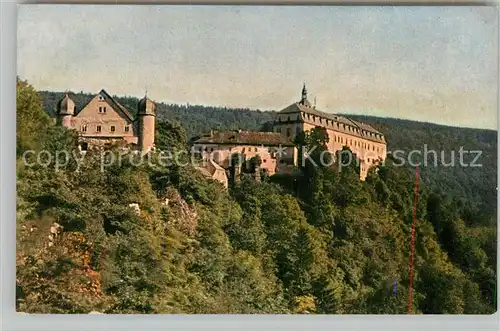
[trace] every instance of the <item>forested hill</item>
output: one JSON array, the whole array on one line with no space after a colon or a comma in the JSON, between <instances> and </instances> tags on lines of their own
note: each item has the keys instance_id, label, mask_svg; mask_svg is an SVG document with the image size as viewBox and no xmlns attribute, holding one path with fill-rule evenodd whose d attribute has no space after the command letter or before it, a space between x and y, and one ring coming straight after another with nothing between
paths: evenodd
<instances>
[{"instance_id":1,"label":"forested hill","mask_svg":"<svg viewBox=\"0 0 500 332\"><path fill-rule=\"evenodd\" d=\"M406 120L366 116L350 115L354 119L370 124L375 128L385 134L388 144L388 152L395 153L405 157L407 162L410 151L415 151L412 156L413 166L406 162L405 166L413 168L418 161L423 184L440 191L445 195L461 201L466 206L475 206L471 212L470 220L479 223L496 224L497 198L497 132L492 130L454 127ZM460 154L461 147L464 152L461 165ZM425 154L427 158L427 163L423 160Z\"/></svg>"},{"instance_id":2,"label":"forested hill","mask_svg":"<svg viewBox=\"0 0 500 332\"><path fill-rule=\"evenodd\" d=\"M91 150L83 155L78 152L78 139L74 131L55 125L44 110L38 92L26 82L18 81L17 88L16 310L31 313L89 313L93 311L114 314L286 314L407 314L411 299L411 312L417 314L490 314L495 312L497 244L496 208L483 209L482 218L478 218L478 204L487 199L484 193L475 193L481 182L489 189L492 180L487 176L469 177L470 185L445 167L419 188L416 213L414 259L410 259L413 217L415 172L412 167L399 167L393 155L361 182L356 167L348 167L337 173L332 167L314 166L308 162L297 174L263 177L259 183L250 176L226 190L219 182L205 178L189 161L186 136L182 127L169 121L157 121L156 143L160 150L168 147L181 152L182 161L166 165L158 162L159 154L153 153L151 162L138 163L136 154L109 147L108 152L121 153L120 161L103 168L101 152ZM457 128L457 138L438 127L425 136L426 128L385 128L389 140L396 140L398 130L405 131L394 144L410 149L443 134L450 149L457 149L461 142L484 148L493 142L472 138ZM217 110L191 117L192 109L187 107L188 119L179 116L179 121L196 132L217 122L225 130L231 116L236 116L239 127L251 129L259 126L269 114L242 110ZM325 147L323 128L314 128L305 138L306 148L319 147L312 156L314 161ZM71 151L72 159L62 168L55 157L47 162L43 155L57 156L59 151ZM42 93L44 106L52 110L57 98L52 94ZM181 111L161 111L160 113L180 115ZM482 198L468 206L474 195ZM410 261L414 263L410 279Z\"/></svg>"},{"instance_id":3,"label":"forested hill","mask_svg":"<svg viewBox=\"0 0 500 332\"><path fill-rule=\"evenodd\" d=\"M348 116L371 125L386 135L389 152L404 151L400 156L407 156L410 151L420 151L423 156L426 147L428 151L436 151L437 159L431 152L428 156L427 164L420 165L421 175L424 185L441 190L444 195L458 199L470 210L471 218L481 224L496 222L497 152L497 132L490 130L461 128L404 120L354 115ZM264 112L256 110L194 105L181 105L158 103L158 119L177 122L184 128L188 139L207 133L211 130L269 130L269 122L274 119L275 112ZM53 116L58 101L64 96L62 92L41 91L40 94L44 109ZM482 164L481 167L464 167L460 165L460 147L467 151L481 151L481 155L475 164ZM138 101L135 97L112 96L135 114ZM82 109L94 95L83 93L74 93L72 97L78 109ZM464 164L471 164L477 153L464 154ZM414 153L411 160L422 161L418 154ZM453 166L444 166L449 164L453 155L455 162ZM413 168L406 159L405 167Z\"/></svg>"}]
</instances>

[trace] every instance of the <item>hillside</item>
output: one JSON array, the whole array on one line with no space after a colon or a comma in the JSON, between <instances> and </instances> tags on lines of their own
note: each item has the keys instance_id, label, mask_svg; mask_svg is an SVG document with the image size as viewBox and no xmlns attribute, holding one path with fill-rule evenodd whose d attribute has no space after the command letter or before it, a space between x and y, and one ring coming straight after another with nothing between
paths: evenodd
<instances>
[{"instance_id":1,"label":"hillside","mask_svg":"<svg viewBox=\"0 0 500 332\"><path fill-rule=\"evenodd\" d=\"M17 144L18 150L17 195L17 310L34 313L87 313L94 310L107 313L251 313L352 314L406 314L408 309L410 245L415 175L413 166L399 167L393 156L361 183L355 169L347 168L339 174L329 168L306 166L298 176L276 176L259 183L247 178L226 192L219 183L207 180L191 167L142 165L126 162L100 170L99 155L89 153L81 166L75 160L56 172L55 164L28 166L20 158L25 150L45 151L76 150L76 139L73 132L53 125L47 116L57 99L50 93L38 93L25 82L19 82L17 92ZM390 150L402 149L408 151L423 144L457 151L461 145L486 151L481 171L448 167L423 168L417 211L412 312L419 314L492 314L495 310L497 232L496 221L496 191L490 195L489 189L496 185L496 135L490 131L451 128L390 119L365 118L388 137ZM271 113L199 107L174 107L160 106L160 118L176 119L182 126L160 120L157 139L162 145L184 150L188 136L199 134L215 122L224 130L234 125L229 119L234 116L240 129L254 129L273 117ZM136 102L131 97L120 99L126 107ZM132 202L140 205L139 215L128 207ZM323 142L308 141L315 146Z\"/></svg>"},{"instance_id":2,"label":"hillside","mask_svg":"<svg viewBox=\"0 0 500 332\"><path fill-rule=\"evenodd\" d=\"M437 152L437 159L429 153L427 166L420 165L422 181L429 187L443 191L444 195L463 200L463 204L470 210L471 222L482 224L496 224L497 150L497 132L490 130L459 128L405 120L352 115L353 118L371 125L386 135L388 143L388 151L393 152L400 150L405 152L400 156L406 156L413 150L424 152L424 146ZM275 112L264 112L247 109L236 109L195 105L169 105L158 103L158 119L171 121L180 124L189 139L206 133L212 130L269 130L266 124L274 119ZM459 147L469 151L482 151L481 155L476 163L481 163L482 167L460 167ZM54 114L57 101L63 97L63 93L40 91L43 107L50 115ZM138 98L113 96L135 114ZM81 109L92 98L91 94L78 93L73 96L77 109ZM476 153L463 156L464 164L470 164L475 158ZM456 162L454 167L442 166L450 164L452 152ZM418 155L414 155L414 161L422 161ZM406 162L404 167L415 168ZM444 162L441 156L443 152ZM438 161L436 166L434 160Z\"/></svg>"}]
</instances>

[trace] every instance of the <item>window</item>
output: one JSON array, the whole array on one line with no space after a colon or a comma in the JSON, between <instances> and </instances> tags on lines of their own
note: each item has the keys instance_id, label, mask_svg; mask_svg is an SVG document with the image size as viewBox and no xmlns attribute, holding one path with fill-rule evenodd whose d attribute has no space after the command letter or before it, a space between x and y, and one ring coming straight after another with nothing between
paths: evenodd
<instances>
[{"instance_id":1,"label":"window","mask_svg":"<svg viewBox=\"0 0 500 332\"><path fill-rule=\"evenodd\" d=\"M115 132L115 126L111 126L111 132Z\"/></svg>"},{"instance_id":2,"label":"window","mask_svg":"<svg viewBox=\"0 0 500 332\"><path fill-rule=\"evenodd\" d=\"M87 151L88 147L88 143L87 142L83 142L81 145L81 151Z\"/></svg>"},{"instance_id":3,"label":"window","mask_svg":"<svg viewBox=\"0 0 500 332\"><path fill-rule=\"evenodd\" d=\"M101 132L101 127L99 124L97 127L97 132Z\"/></svg>"},{"instance_id":4,"label":"window","mask_svg":"<svg viewBox=\"0 0 500 332\"><path fill-rule=\"evenodd\" d=\"M124 130L125 132L129 132L129 126L125 126Z\"/></svg>"},{"instance_id":5,"label":"window","mask_svg":"<svg viewBox=\"0 0 500 332\"><path fill-rule=\"evenodd\" d=\"M88 126L84 125L82 127L82 132L86 132L87 131L87 127Z\"/></svg>"},{"instance_id":6,"label":"window","mask_svg":"<svg viewBox=\"0 0 500 332\"><path fill-rule=\"evenodd\" d=\"M265 160L264 158L263 163L266 163L266 159Z\"/></svg>"},{"instance_id":7,"label":"window","mask_svg":"<svg viewBox=\"0 0 500 332\"><path fill-rule=\"evenodd\" d=\"M242 148L242 153L246 152L245 151L245 148Z\"/></svg>"},{"instance_id":8,"label":"window","mask_svg":"<svg viewBox=\"0 0 500 332\"><path fill-rule=\"evenodd\" d=\"M104 106L103 111L105 114L106 112L106 106Z\"/></svg>"},{"instance_id":9,"label":"window","mask_svg":"<svg viewBox=\"0 0 500 332\"><path fill-rule=\"evenodd\" d=\"M100 94L99 99L101 101L105 100L104 99Z\"/></svg>"},{"instance_id":10,"label":"window","mask_svg":"<svg viewBox=\"0 0 500 332\"><path fill-rule=\"evenodd\" d=\"M215 151L214 150L214 148L211 148L211 152Z\"/></svg>"},{"instance_id":11,"label":"window","mask_svg":"<svg viewBox=\"0 0 500 332\"><path fill-rule=\"evenodd\" d=\"M367 158L367 161L370 162L370 158Z\"/></svg>"},{"instance_id":12,"label":"window","mask_svg":"<svg viewBox=\"0 0 500 332\"><path fill-rule=\"evenodd\" d=\"M289 128L287 128L287 137L290 137L291 135L291 129Z\"/></svg>"},{"instance_id":13,"label":"window","mask_svg":"<svg viewBox=\"0 0 500 332\"><path fill-rule=\"evenodd\" d=\"M291 120L290 116L288 116L288 122L292 121Z\"/></svg>"},{"instance_id":14,"label":"window","mask_svg":"<svg viewBox=\"0 0 500 332\"><path fill-rule=\"evenodd\" d=\"M99 113L102 113L102 107L100 105L99 109Z\"/></svg>"}]
</instances>

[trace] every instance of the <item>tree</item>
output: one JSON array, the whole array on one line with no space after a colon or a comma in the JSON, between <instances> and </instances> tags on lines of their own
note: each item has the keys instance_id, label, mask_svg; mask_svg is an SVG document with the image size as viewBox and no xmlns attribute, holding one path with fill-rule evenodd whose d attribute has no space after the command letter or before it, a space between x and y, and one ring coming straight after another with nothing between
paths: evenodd
<instances>
[{"instance_id":1,"label":"tree","mask_svg":"<svg viewBox=\"0 0 500 332\"><path fill-rule=\"evenodd\" d=\"M20 156L26 151L40 149L40 144L50 123L50 118L44 111L42 108L40 98L35 90L27 81L23 81L17 78L17 89L16 104L17 108L16 119L16 133L17 155Z\"/></svg>"}]
</instances>

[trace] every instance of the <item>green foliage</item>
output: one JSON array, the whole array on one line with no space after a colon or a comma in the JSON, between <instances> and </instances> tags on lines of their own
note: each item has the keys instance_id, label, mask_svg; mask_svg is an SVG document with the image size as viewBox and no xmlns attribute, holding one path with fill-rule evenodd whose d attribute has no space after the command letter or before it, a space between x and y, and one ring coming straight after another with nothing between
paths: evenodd
<instances>
[{"instance_id":1,"label":"green foliage","mask_svg":"<svg viewBox=\"0 0 500 332\"><path fill-rule=\"evenodd\" d=\"M18 156L22 155L25 151L32 150L36 150L40 149L40 144L41 138L45 135L45 131L50 123L50 119L43 109L38 95L35 89L25 81L21 81L18 77L17 81L16 110L17 118L16 125L16 132L17 154Z\"/></svg>"},{"instance_id":2,"label":"green foliage","mask_svg":"<svg viewBox=\"0 0 500 332\"><path fill-rule=\"evenodd\" d=\"M338 171L335 167L317 167L307 161L299 175L277 175L259 183L247 178L226 191L219 182L207 179L192 166L182 167L178 165L135 166L130 154L122 156L122 161L101 169L101 155L93 150L82 156L76 149L77 138L73 131L54 126L43 113L36 92L25 82L18 83L17 234L17 309L34 313L86 313L95 310L107 313L170 313L225 314L229 313L372 314L404 314L408 311L410 246L414 198L415 172L411 167L398 167L396 156L389 156L385 164L371 170L365 182L359 181L359 169L355 166ZM495 311L493 295L496 286L496 206L492 205L496 195L486 198L495 182L490 169L496 168L496 147L491 132L423 125L398 120L365 118L387 134L390 147L414 148L431 137L433 146L453 146L464 143L471 149L485 147L492 154L485 157L483 170L421 169L421 184L418 194L412 308L413 313L489 314ZM255 129L273 117L272 113L191 106L160 105L156 144L160 150L185 151L188 138L211 129ZM44 149L53 152L68 150L77 157L58 170L53 162L45 166L24 164L18 151ZM299 135L296 143L306 147L319 146L311 155L311 161L318 161L328 142L323 128ZM59 95L42 91L44 108L52 113ZM63 229L49 245L48 235L55 222ZM73 96L80 109L92 96L80 93ZM117 98L126 108L135 109L137 98ZM140 206L139 214L129 207L132 202ZM397 280L397 294L393 292L393 282Z\"/></svg>"},{"instance_id":3,"label":"green foliage","mask_svg":"<svg viewBox=\"0 0 500 332\"><path fill-rule=\"evenodd\" d=\"M166 151L178 151L187 148L187 137L185 131L177 122L163 121L157 121L156 126L155 144L158 149Z\"/></svg>"}]
</instances>

